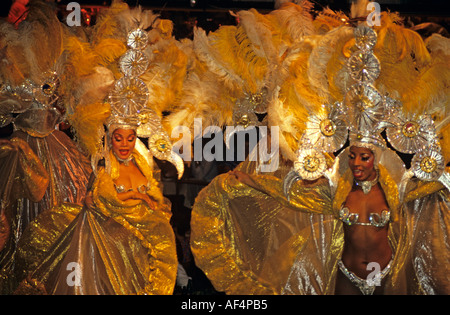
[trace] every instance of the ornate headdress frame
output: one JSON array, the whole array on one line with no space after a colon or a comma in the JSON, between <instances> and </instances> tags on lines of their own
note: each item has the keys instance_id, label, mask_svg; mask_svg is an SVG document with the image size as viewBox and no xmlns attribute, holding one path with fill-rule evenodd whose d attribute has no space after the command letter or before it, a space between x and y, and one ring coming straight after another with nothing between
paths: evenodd
<instances>
[{"instance_id":1,"label":"ornate headdress frame","mask_svg":"<svg viewBox=\"0 0 450 315\"><path fill-rule=\"evenodd\" d=\"M122 56L119 61L119 68L123 76L115 82L113 89L109 95L109 100L111 107L111 114L106 124L108 130L108 134L105 144L105 151L109 149L110 138L113 131L118 128L131 129L136 130L137 137L148 138L148 142L149 148L148 152L140 152L147 158L149 153L160 160L166 160L174 164L178 172L178 178L182 177L184 170L184 163L180 156L172 150L172 144L167 133L163 128L161 119L155 111L148 107L149 90L145 82L139 77L147 70L149 63L149 59L145 54L144 49L147 45L148 41L148 34L143 30L138 28L129 32L127 38L127 45L129 49ZM144 146L139 140L136 149L143 150ZM108 155L104 151L103 155L107 157Z\"/></svg>"}]
</instances>

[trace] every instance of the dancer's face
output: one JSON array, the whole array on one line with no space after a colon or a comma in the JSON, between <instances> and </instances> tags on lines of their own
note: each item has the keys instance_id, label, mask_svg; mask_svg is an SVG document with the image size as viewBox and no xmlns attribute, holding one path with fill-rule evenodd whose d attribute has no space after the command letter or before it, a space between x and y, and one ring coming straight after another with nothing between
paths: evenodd
<instances>
[{"instance_id":1,"label":"dancer's face","mask_svg":"<svg viewBox=\"0 0 450 315\"><path fill-rule=\"evenodd\" d=\"M129 129L125 129L117 128L112 134L111 140L112 144L112 149L116 156L122 159L127 159L131 154L135 146L136 138L136 134L135 130Z\"/></svg>"},{"instance_id":2,"label":"dancer's face","mask_svg":"<svg viewBox=\"0 0 450 315\"><path fill-rule=\"evenodd\" d=\"M374 163L375 157L372 151L366 148L354 146L351 146L349 152L349 166L352 171L353 175L355 179L360 181L371 180L375 179L376 175L376 172L374 167Z\"/></svg>"}]
</instances>

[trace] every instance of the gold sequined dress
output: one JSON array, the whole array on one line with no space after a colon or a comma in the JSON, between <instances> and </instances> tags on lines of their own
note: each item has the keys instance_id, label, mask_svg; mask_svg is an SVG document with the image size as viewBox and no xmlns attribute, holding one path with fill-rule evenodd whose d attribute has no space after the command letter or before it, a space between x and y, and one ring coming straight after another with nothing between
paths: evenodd
<instances>
[{"instance_id":1,"label":"gold sequined dress","mask_svg":"<svg viewBox=\"0 0 450 315\"><path fill-rule=\"evenodd\" d=\"M55 108L30 108L17 116L14 122L15 130L9 139L0 140L0 187L3 217L2 224L8 227L9 233L4 233L5 238L0 250L0 292L9 295L16 285L13 275L14 271L16 246L28 224L48 209L55 207L67 202L81 205L86 193L86 187L91 171L90 161L78 148L74 141L63 132L55 129L60 120L60 115Z\"/></svg>"},{"instance_id":2,"label":"gold sequined dress","mask_svg":"<svg viewBox=\"0 0 450 315\"><path fill-rule=\"evenodd\" d=\"M193 208L191 227L191 247L197 264L206 274L217 290L232 294L334 294L335 285L338 268L337 262L341 258L344 242L343 222L339 220L339 208L353 185L351 172L345 172L334 190L324 177L310 184L298 180L292 187L288 200L283 192L283 180L289 168L285 165L273 174L252 176L259 190L244 185L228 174L219 175L198 196ZM449 280L447 273L449 246L448 240L449 214L449 193L440 183L411 181L408 185L405 199L399 203L397 186L385 169L380 167L380 184L385 193L392 215L389 227L389 241L394 253L393 267L387 278L384 294L450 294ZM254 175L254 166L246 161L239 166L241 171Z\"/></svg>"},{"instance_id":3,"label":"gold sequined dress","mask_svg":"<svg viewBox=\"0 0 450 315\"><path fill-rule=\"evenodd\" d=\"M177 267L175 241L173 231L169 222L171 215L169 201L162 196L161 189L145 159L135 150L132 154L137 165L148 180L150 189L146 193L158 202L158 206L155 210L138 200L122 201L118 199L114 181L118 176L118 161L111 155L111 174L100 168L91 188L95 209L68 204L52 209L31 224L24 234L19 245L17 268L22 273L17 277L24 279L16 292L20 294L172 294L175 283Z\"/></svg>"}]
</instances>

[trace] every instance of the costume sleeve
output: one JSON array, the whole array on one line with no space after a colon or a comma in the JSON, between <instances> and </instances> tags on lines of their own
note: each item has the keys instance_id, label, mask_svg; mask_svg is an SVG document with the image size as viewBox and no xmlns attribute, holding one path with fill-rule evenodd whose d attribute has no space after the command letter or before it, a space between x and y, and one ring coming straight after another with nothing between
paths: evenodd
<instances>
[{"instance_id":1,"label":"costume sleeve","mask_svg":"<svg viewBox=\"0 0 450 315\"><path fill-rule=\"evenodd\" d=\"M449 237L450 223L450 200L449 191L437 182L423 182L416 179L410 182L408 186L410 192L402 205L407 227L406 234L406 241L402 243L406 246L404 268L408 276L403 283L407 284L407 294L450 294L450 287L447 269L448 269L450 246L448 241ZM402 282L399 281L393 285L398 287Z\"/></svg>"},{"instance_id":2,"label":"costume sleeve","mask_svg":"<svg viewBox=\"0 0 450 315\"><path fill-rule=\"evenodd\" d=\"M326 205L326 198L319 194L320 188L294 196L295 203L287 201L282 191L281 181L272 176L255 176L260 188L267 188L264 192L245 185L228 174L222 174L215 177L210 184L199 193L192 210L191 229L191 247L196 263L205 273L212 282L215 288L228 294L281 294L289 280L293 265L301 253L308 248L313 248L314 254L307 257L314 257L308 265L320 266L326 258L321 256L326 251L318 250L314 244L326 244L326 241L316 241L321 238L325 239L331 229L316 229L312 228L322 226L332 226L333 218L313 214L310 210L329 211L330 205ZM316 294L322 290L321 285L326 281L311 283L322 277L316 274L306 287L315 289ZM314 290L304 289L311 294ZM301 204L303 197L305 204ZM314 206L316 200L319 204Z\"/></svg>"},{"instance_id":3,"label":"costume sleeve","mask_svg":"<svg viewBox=\"0 0 450 315\"><path fill-rule=\"evenodd\" d=\"M407 191L405 195L405 203L433 194L441 190L446 190L448 191L442 183L437 181L426 181L414 180L410 182L409 188L407 186ZM450 167L446 167L446 172L450 173Z\"/></svg>"},{"instance_id":4,"label":"costume sleeve","mask_svg":"<svg viewBox=\"0 0 450 315\"><path fill-rule=\"evenodd\" d=\"M49 181L49 176L42 163L26 142L18 138L14 138L11 140L0 140L0 174L2 175L0 179L0 190L2 203L5 204L19 198L26 198L32 201L37 202L41 200L47 188Z\"/></svg>"},{"instance_id":5,"label":"costume sleeve","mask_svg":"<svg viewBox=\"0 0 450 315\"><path fill-rule=\"evenodd\" d=\"M324 177L313 182L309 182L301 180L295 182L289 191L289 198L284 194L283 187L283 181L275 176L269 175L250 175L256 185L256 189L273 198L283 205L294 210L318 214L332 214L332 201L331 192L327 181Z\"/></svg>"}]
</instances>

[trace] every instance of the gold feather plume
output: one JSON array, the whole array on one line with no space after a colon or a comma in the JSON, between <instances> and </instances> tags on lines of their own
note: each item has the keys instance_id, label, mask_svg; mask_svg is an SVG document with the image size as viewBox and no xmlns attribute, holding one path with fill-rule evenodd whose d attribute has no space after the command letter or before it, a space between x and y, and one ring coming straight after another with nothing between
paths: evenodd
<instances>
[{"instance_id":1,"label":"gold feather plume","mask_svg":"<svg viewBox=\"0 0 450 315\"><path fill-rule=\"evenodd\" d=\"M411 98L412 94L410 92L416 88L420 82L420 78L429 68L431 64L431 58L425 44L419 34L401 25L401 18L396 14L383 12L381 20L382 25L377 29L378 37L377 43L374 49L374 53L380 61L381 68L381 72L376 82L377 88L383 93L388 93L391 95L397 96L402 103L406 112L414 112L417 106L422 107L422 105L417 103L417 99L421 95L415 95ZM420 109L422 112L425 108Z\"/></svg>"},{"instance_id":2,"label":"gold feather plume","mask_svg":"<svg viewBox=\"0 0 450 315\"><path fill-rule=\"evenodd\" d=\"M273 99L269 106L268 119L270 126L278 126L281 132L280 139L280 150L285 159L294 161L296 158L297 151L301 145L301 139L306 127L307 118L312 114L318 113L324 110L323 104L328 104L328 97L321 94L317 93L310 75L309 71L312 66L311 60L319 42L317 36L304 37L302 42L297 44L296 49L291 51L291 54L287 57L289 60L289 67L287 71L287 75L281 84L277 97Z\"/></svg>"},{"instance_id":3,"label":"gold feather plume","mask_svg":"<svg viewBox=\"0 0 450 315\"><path fill-rule=\"evenodd\" d=\"M311 2L307 1L303 1L299 4L296 4L289 2L284 3L276 10L270 12L267 16L271 21L271 28L273 33L278 35L280 42L287 47L290 47L301 40L306 36L312 35L316 33L311 12L313 6ZM274 35L274 41L276 44L276 38ZM276 49L281 52L281 48ZM274 44L277 48L279 45Z\"/></svg>"},{"instance_id":4,"label":"gold feather plume","mask_svg":"<svg viewBox=\"0 0 450 315\"><path fill-rule=\"evenodd\" d=\"M206 64L209 70L216 74L220 79L230 90L234 90L238 89L246 83L245 78L250 76L244 72L243 79L238 73L239 70L246 71L243 61L235 56L239 45L236 39L236 26L222 26L216 32L211 33L207 36L205 31L199 28L194 30L194 42L193 40L194 51L200 61Z\"/></svg>"},{"instance_id":5,"label":"gold feather plume","mask_svg":"<svg viewBox=\"0 0 450 315\"><path fill-rule=\"evenodd\" d=\"M428 88L429 93L436 96L434 98L430 97L430 101L427 107L428 111L432 116L437 126L437 131L441 148L446 164L450 163L450 39L444 37L438 34L434 34L425 40L425 42L432 58L432 65L430 68L429 72L435 74L430 76L424 84L426 89L428 83L432 83L433 88ZM439 81L439 83L433 82L428 82L429 80L434 81ZM425 93L422 92L417 92L421 95Z\"/></svg>"},{"instance_id":6,"label":"gold feather plume","mask_svg":"<svg viewBox=\"0 0 450 315\"><path fill-rule=\"evenodd\" d=\"M434 77L440 79L439 91L436 91L436 85L433 91L435 95L438 95L435 101L428 106L433 114L439 117L435 117L439 121L443 120L449 117L450 107L450 39L437 34L434 34L425 40L425 42L432 58L432 65L429 69L437 72Z\"/></svg>"},{"instance_id":7,"label":"gold feather plume","mask_svg":"<svg viewBox=\"0 0 450 315\"><path fill-rule=\"evenodd\" d=\"M193 44L195 55L193 59L198 60L194 64L203 70L195 70L193 75L189 75L177 108L168 119L172 127L181 122L191 126L193 118L202 117L203 121L221 126L232 123L235 104L249 95L257 93L264 87L268 87L270 91L276 88L277 83L285 71L281 68L281 60L285 58L286 47L290 46L294 37L308 32L311 27L311 23L304 27L298 25L295 31L293 23L284 24L283 18L289 16L296 21L300 21L307 15L303 9L284 6L279 14L273 13L265 15L261 14L254 9L238 12L239 24L235 26L223 26L207 35L203 29L195 29ZM211 86L215 86L216 92L210 91ZM195 104L203 104L196 108ZM190 117L191 120L182 118ZM206 88L201 88L202 84ZM217 115L221 111L222 115Z\"/></svg>"},{"instance_id":8,"label":"gold feather plume","mask_svg":"<svg viewBox=\"0 0 450 315\"><path fill-rule=\"evenodd\" d=\"M342 100L348 86L348 76L345 71L346 58L342 51L342 47L349 39L353 37L353 32L352 28L345 26L340 26L319 37L317 45L312 53L309 62L308 74L312 87L317 94L326 99L331 103Z\"/></svg>"},{"instance_id":9,"label":"gold feather plume","mask_svg":"<svg viewBox=\"0 0 450 315\"><path fill-rule=\"evenodd\" d=\"M172 111L174 104L180 96L181 91L185 80L188 64L188 56L183 50L183 46L173 39L160 40L159 42L152 46L153 52L152 58L147 71L140 77L146 84L150 92L148 102L152 107L162 118L163 111Z\"/></svg>"},{"instance_id":10,"label":"gold feather plume","mask_svg":"<svg viewBox=\"0 0 450 315\"><path fill-rule=\"evenodd\" d=\"M65 47L66 52L68 56L66 63L67 67L70 68L73 73L76 77L81 77L90 74L93 70L95 66L99 64L99 57L89 42L84 42L77 37L73 36L73 37L68 38Z\"/></svg>"},{"instance_id":11,"label":"gold feather plume","mask_svg":"<svg viewBox=\"0 0 450 315\"><path fill-rule=\"evenodd\" d=\"M119 60L127 49L126 43L129 32L138 28L145 30L149 39L148 43L143 51L149 61L149 66L139 78L147 85L149 92L149 98L146 106L155 111L161 118L163 112L169 110L178 97L185 78L188 61L187 54L182 50L186 47L171 37L173 26L171 21L161 19L149 10L144 10L140 7L130 8L122 1L115 0L109 8L100 13L96 25L89 29L89 42L84 42L82 38L72 38L67 48L70 63L78 80L73 93L74 108L70 116L71 123L76 132L76 136L82 147L94 157L102 154L101 140L105 135L103 126L110 113L110 104L103 102L116 81L123 76L119 68Z\"/></svg>"},{"instance_id":12,"label":"gold feather plume","mask_svg":"<svg viewBox=\"0 0 450 315\"><path fill-rule=\"evenodd\" d=\"M256 92L261 86L262 78L264 74L263 68L259 66L262 61L261 57L256 56L255 52L251 50L251 46L242 28L231 26L223 26L216 31L207 35L203 29L194 29L193 50L195 54L189 57L188 63L192 66L184 84L182 92L171 114L165 119L172 128L180 125L187 126L192 129L195 118L202 118L202 127L232 125L233 109L237 100L244 97L246 93Z\"/></svg>"},{"instance_id":13,"label":"gold feather plume","mask_svg":"<svg viewBox=\"0 0 450 315\"><path fill-rule=\"evenodd\" d=\"M318 13L313 22L317 34L325 34L333 29L346 24L349 19L347 15L340 11L338 12L331 10L328 6Z\"/></svg>"},{"instance_id":14,"label":"gold feather plume","mask_svg":"<svg viewBox=\"0 0 450 315\"><path fill-rule=\"evenodd\" d=\"M223 81L227 74L228 69L215 62L213 58L205 60L202 54L210 50L214 53L203 30L199 29L194 31L201 33L194 38L195 41L185 40L181 43L183 50L187 55L186 76L181 90L171 110L171 114L164 118L164 122L170 130L178 126L186 126L191 130L191 134L194 134L194 119L202 119L202 127L213 126L221 126L232 123L232 118L233 108L236 98L233 94L236 94L237 89L234 84L226 85ZM200 53L195 53L195 45L199 41L203 42L199 45L207 45L200 49Z\"/></svg>"},{"instance_id":15,"label":"gold feather plume","mask_svg":"<svg viewBox=\"0 0 450 315\"><path fill-rule=\"evenodd\" d=\"M29 79L36 83L41 83L44 78L44 74L49 71L60 71L64 37L69 31L58 19L51 4L41 1L33 0L28 3L29 8L29 12L26 19L19 24L17 29L5 20L0 23L0 38L1 44L3 65L0 71L2 79L14 85L18 85L25 79Z\"/></svg>"},{"instance_id":16,"label":"gold feather plume","mask_svg":"<svg viewBox=\"0 0 450 315\"><path fill-rule=\"evenodd\" d=\"M273 34L270 26L269 15L262 15L252 8L251 10L238 12L239 19L239 23L236 34L238 41L241 45L239 46L240 50L239 52L243 54L244 58L248 63L253 65L252 71L265 72L268 64L276 64L278 56L273 39ZM259 79L262 78L260 73Z\"/></svg>"},{"instance_id":17,"label":"gold feather plume","mask_svg":"<svg viewBox=\"0 0 450 315\"><path fill-rule=\"evenodd\" d=\"M119 14L129 9L128 5L122 1L113 0L111 4L112 5L105 10L102 10L98 16L95 24L92 28L90 37L90 41L94 46L99 43L102 39L107 38L116 38L121 35L123 35L117 18Z\"/></svg>"},{"instance_id":18,"label":"gold feather plume","mask_svg":"<svg viewBox=\"0 0 450 315\"><path fill-rule=\"evenodd\" d=\"M209 126L219 126L232 125L232 119L234 103L236 99L229 95L224 88L217 84L218 80L217 76L210 72L199 73L194 71L187 78L184 84L181 96L177 103L177 107L170 115L166 117L166 122L171 130L178 126L185 126L189 128L193 136L194 134L194 119L201 119L203 129Z\"/></svg>"},{"instance_id":19,"label":"gold feather plume","mask_svg":"<svg viewBox=\"0 0 450 315\"><path fill-rule=\"evenodd\" d=\"M76 139L82 150L90 156L95 156L95 154L99 153L103 145L101 140L104 135L103 125L111 114L109 104L104 102L94 102L96 103L91 103L79 105L74 113L67 118L76 132Z\"/></svg>"}]
</instances>

